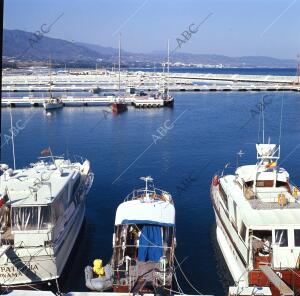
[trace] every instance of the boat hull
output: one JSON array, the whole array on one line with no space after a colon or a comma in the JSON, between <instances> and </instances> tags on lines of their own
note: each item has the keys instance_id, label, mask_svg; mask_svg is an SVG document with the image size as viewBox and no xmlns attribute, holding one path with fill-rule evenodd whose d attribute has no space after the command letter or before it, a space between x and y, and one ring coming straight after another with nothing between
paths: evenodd
<instances>
[{"instance_id":1,"label":"boat hull","mask_svg":"<svg viewBox=\"0 0 300 296\"><path fill-rule=\"evenodd\" d=\"M174 98L168 100L164 100L164 106L169 107L173 107L174 105Z\"/></svg>"},{"instance_id":2,"label":"boat hull","mask_svg":"<svg viewBox=\"0 0 300 296\"><path fill-rule=\"evenodd\" d=\"M59 109L63 108L63 103L44 103L43 106L45 110L52 110Z\"/></svg>"},{"instance_id":3,"label":"boat hull","mask_svg":"<svg viewBox=\"0 0 300 296\"><path fill-rule=\"evenodd\" d=\"M248 266L240 252L235 240L232 237L233 230L230 227L230 222L221 214L222 210L213 194L213 189L211 196L217 226L216 229L216 235L218 243L225 261L232 277L239 288L258 287L270 287L273 296L279 296L281 295L277 288L273 285L263 272L259 268L259 263L255 264L254 268L249 270L247 267ZM300 270L298 267L291 269L281 268L283 269L275 268L271 268L291 289L295 291L295 296L300 290ZM264 261L260 264L268 264L268 261Z\"/></svg>"},{"instance_id":4,"label":"boat hull","mask_svg":"<svg viewBox=\"0 0 300 296\"><path fill-rule=\"evenodd\" d=\"M222 211L222 206L218 205L217 200L214 196L215 193L212 189L211 194L211 199L215 216L217 226L216 229L216 234L217 240L223 256L231 275L235 282L238 282L240 287L244 287L248 286L248 278L246 270L247 265L237 245L231 235L235 231L231 228L233 227L226 215Z\"/></svg>"},{"instance_id":5,"label":"boat hull","mask_svg":"<svg viewBox=\"0 0 300 296\"><path fill-rule=\"evenodd\" d=\"M127 104L125 103L118 103L114 102L113 104L112 102L112 112L116 114L118 114L126 111L127 109Z\"/></svg>"},{"instance_id":6,"label":"boat hull","mask_svg":"<svg viewBox=\"0 0 300 296\"><path fill-rule=\"evenodd\" d=\"M10 287L14 288L19 287L29 287L33 285L38 285L58 279L61 276L70 254L75 244L83 222L85 214L85 197L83 200L77 208L73 217L66 227L64 234L61 238L59 244L53 247L41 247L38 249L34 248L34 253L39 253L44 255L28 256L28 253L30 248L22 248L23 254L26 254L27 256L17 255L20 251L16 248L12 248L6 252L5 256L7 257L8 262L0 265L0 284L2 288L6 288Z\"/></svg>"}]
</instances>

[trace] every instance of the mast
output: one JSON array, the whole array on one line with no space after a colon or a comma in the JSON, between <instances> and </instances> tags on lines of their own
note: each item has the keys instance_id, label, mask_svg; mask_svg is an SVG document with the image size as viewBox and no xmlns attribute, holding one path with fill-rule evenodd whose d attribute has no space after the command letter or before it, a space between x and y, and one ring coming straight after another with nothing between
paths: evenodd
<instances>
[{"instance_id":1,"label":"mast","mask_svg":"<svg viewBox=\"0 0 300 296\"><path fill-rule=\"evenodd\" d=\"M119 35L119 51L118 66L119 70L118 79L118 87L119 97L120 99L120 95L121 81L120 75L121 63L121 32Z\"/></svg>"},{"instance_id":2,"label":"mast","mask_svg":"<svg viewBox=\"0 0 300 296\"><path fill-rule=\"evenodd\" d=\"M264 112L264 97L262 97L262 104L261 106L262 110L262 114L263 128L263 132L262 130L263 134L263 145L265 142L265 127Z\"/></svg>"},{"instance_id":3,"label":"mast","mask_svg":"<svg viewBox=\"0 0 300 296\"><path fill-rule=\"evenodd\" d=\"M297 55L298 60L297 67L297 83L299 86L300 82L300 54Z\"/></svg>"},{"instance_id":4,"label":"mast","mask_svg":"<svg viewBox=\"0 0 300 296\"><path fill-rule=\"evenodd\" d=\"M50 98L52 98L52 80L51 65L51 55L49 58L49 77L50 81L49 82L49 86Z\"/></svg>"},{"instance_id":5,"label":"mast","mask_svg":"<svg viewBox=\"0 0 300 296\"><path fill-rule=\"evenodd\" d=\"M140 179L144 181L145 181L146 185L145 183L145 190L146 198L150 197L149 196L148 191L148 182L153 182L153 178L150 176L146 176L148 177L141 177Z\"/></svg>"},{"instance_id":6,"label":"mast","mask_svg":"<svg viewBox=\"0 0 300 296\"><path fill-rule=\"evenodd\" d=\"M169 44L169 40L168 38L167 49L168 53L166 54L168 54L167 59L167 74L168 72L167 77L167 95L169 95L169 72L170 68L169 70L170 62L170 49Z\"/></svg>"},{"instance_id":7,"label":"mast","mask_svg":"<svg viewBox=\"0 0 300 296\"><path fill-rule=\"evenodd\" d=\"M11 110L12 108L10 105L10 127L11 133L12 145L12 149L13 159L14 171L16 168L15 152L14 139L14 132L13 125L12 114Z\"/></svg>"}]
</instances>

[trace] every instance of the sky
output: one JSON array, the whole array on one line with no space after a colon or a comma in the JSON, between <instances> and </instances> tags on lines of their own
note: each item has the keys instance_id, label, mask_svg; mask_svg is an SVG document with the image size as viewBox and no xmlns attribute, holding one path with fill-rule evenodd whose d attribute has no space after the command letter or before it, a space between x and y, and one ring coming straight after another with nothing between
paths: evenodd
<instances>
[{"instance_id":1,"label":"sky","mask_svg":"<svg viewBox=\"0 0 300 296\"><path fill-rule=\"evenodd\" d=\"M148 53L157 50L165 50L169 38L171 51L180 43L179 52L210 54L218 54L230 56L266 56L295 59L300 52L300 0L5 0L4 11L4 29L18 29L33 32L40 31L43 24L49 25L54 22L46 36L63 39L70 41L82 42L111 47L118 47L118 33L122 33L122 48L127 51ZM198 31L191 34L183 33L191 28L194 32L198 25Z\"/></svg>"}]
</instances>

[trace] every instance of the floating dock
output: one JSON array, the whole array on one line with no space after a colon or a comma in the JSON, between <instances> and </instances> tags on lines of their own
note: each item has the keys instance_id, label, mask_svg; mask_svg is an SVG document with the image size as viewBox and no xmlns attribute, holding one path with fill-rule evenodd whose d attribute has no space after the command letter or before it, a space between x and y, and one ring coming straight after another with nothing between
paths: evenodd
<instances>
[{"instance_id":1,"label":"floating dock","mask_svg":"<svg viewBox=\"0 0 300 296\"><path fill-rule=\"evenodd\" d=\"M115 97L111 96L101 97L76 97L68 96L66 97L61 97L64 107L72 107L95 106L109 106L115 101ZM6 98L2 99L1 106L4 107L43 107L43 103L45 100L45 98L30 97L26 97L18 98ZM164 99L153 99L146 97L145 98L141 97L131 96L123 98L128 105L132 105L137 108L155 108L164 107Z\"/></svg>"}]
</instances>

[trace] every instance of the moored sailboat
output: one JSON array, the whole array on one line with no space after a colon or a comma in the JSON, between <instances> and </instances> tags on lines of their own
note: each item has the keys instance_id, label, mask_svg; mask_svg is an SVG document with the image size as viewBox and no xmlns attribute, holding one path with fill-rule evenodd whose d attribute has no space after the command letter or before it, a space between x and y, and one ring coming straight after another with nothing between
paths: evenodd
<instances>
[{"instance_id":1,"label":"moored sailboat","mask_svg":"<svg viewBox=\"0 0 300 296\"><path fill-rule=\"evenodd\" d=\"M112 111L114 114L118 114L123 112L127 110L127 104L124 98L125 97L121 97L121 59L121 35L119 38L119 49L118 68L118 97L114 98L112 104Z\"/></svg>"}]
</instances>

